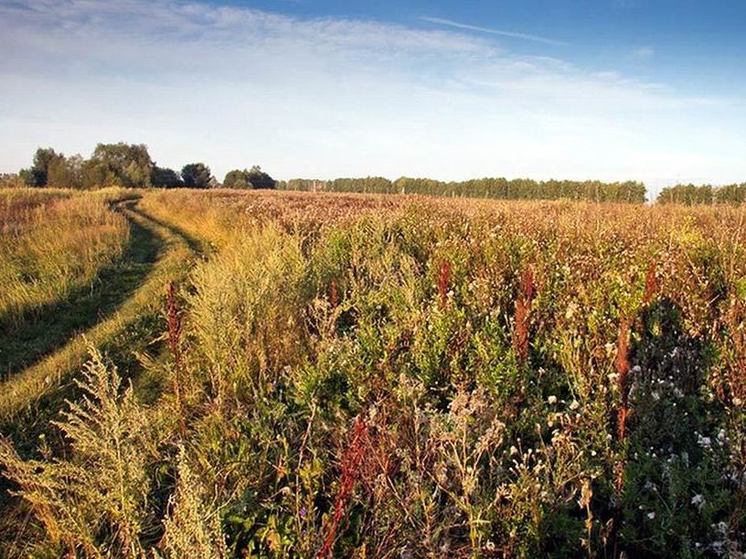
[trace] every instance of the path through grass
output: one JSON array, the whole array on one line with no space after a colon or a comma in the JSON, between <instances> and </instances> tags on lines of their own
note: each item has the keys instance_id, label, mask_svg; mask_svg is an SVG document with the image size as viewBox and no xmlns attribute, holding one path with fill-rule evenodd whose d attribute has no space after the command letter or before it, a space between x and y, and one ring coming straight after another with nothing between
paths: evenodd
<instances>
[{"instance_id":1,"label":"path through grass","mask_svg":"<svg viewBox=\"0 0 746 559\"><path fill-rule=\"evenodd\" d=\"M96 286L89 292L77 292L65 302L55 305L44 321L20 327L10 338L7 367L15 374L0 384L0 425L7 427L9 423L17 422L19 414L38 421L41 416L47 417L57 406L49 406L49 399L63 392L87 358L89 345L116 351L119 346L131 353L151 341L156 332L147 332L149 323L153 324L159 318L165 285L184 276L196 256L199 243L172 228L153 219L137 208L139 200L127 200L116 206L129 220L131 228L131 241L123 260L102 273ZM28 368L20 369L23 362L33 362Z\"/></svg>"}]
</instances>

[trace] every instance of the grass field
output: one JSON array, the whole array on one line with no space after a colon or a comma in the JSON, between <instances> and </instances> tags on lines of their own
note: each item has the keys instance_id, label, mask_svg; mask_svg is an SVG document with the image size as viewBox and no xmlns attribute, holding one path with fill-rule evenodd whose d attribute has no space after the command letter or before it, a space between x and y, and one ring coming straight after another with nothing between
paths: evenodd
<instances>
[{"instance_id":1,"label":"grass field","mask_svg":"<svg viewBox=\"0 0 746 559\"><path fill-rule=\"evenodd\" d=\"M390 196L228 191L108 191L85 193L38 190L0 191L0 242L1 472L0 557L233 557L475 558L532 557L745 557L746 543L746 209L729 207L625 206L562 202L505 202Z\"/></svg>"}]
</instances>

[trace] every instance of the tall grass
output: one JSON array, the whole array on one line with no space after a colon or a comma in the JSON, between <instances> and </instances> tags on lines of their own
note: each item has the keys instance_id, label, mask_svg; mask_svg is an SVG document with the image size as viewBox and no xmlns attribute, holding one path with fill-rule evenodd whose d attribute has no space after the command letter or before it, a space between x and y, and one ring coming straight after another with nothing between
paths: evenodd
<instances>
[{"instance_id":1,"label":"tall grass","mask_svg":"<svg viewBox=\"0 0 746 559\"><path fill-rule=\"evenodd\" d=\"M124 217L111 211L103 194L73 194L61 191L7 190L0 192L0 283L4 288L0 291L0 320L7 322L19 320L28 313L65 298L72 289L84 287L94 281L99 270L120 257L128 240L128 226Z\"/></svg>"},{"instance_id":2,"label":"tall grass","mask_svg":"<svg viewBox=\"0 0 746 559\"><path fill-rule=\"evenodd\" d=\"M153 374L178 375L178 395L168 389L150 408L136 402L111 368L94 359L89 403L74 403L60 426L72 442L70 449L23 461L4 443L0 461L28 508L38 530L30 540L38 551L76 553L82 556L317 557L739 557L746 539L745 419L743 385L746 264L742 234L743 210L603 207L560 203L483 203L474 205L405 198L388 208L366 197L290 197L283 214L283 195L188 194L193 200L171 216L183 229L216 240L216 252L196 267L179 294L170 294L172 351L163 361L149 363ZM224 203L227 219L196 223L189 217L202 200L213 213ZM83 462L90 477L121 480L117 488L89 482L84 495L75 475ZM187 201L164 194L148 201L150 211L161 211ZM101 459L77 449L82 432L95 448ZM230 238L224 231L240 214L244 216ZM82 520L60 529L69 517ZM107 513L85 517L96 508Z\"/></svg>"},{"instance_id":3,"label":"tall grass","mask_svg":"<svg viewBox=\"0 0 746 559\"><path fill-rule=\"evenodd\" d=\"M40 411L36 404L68 385L70 379L81 367L85 361L88 346L116 348L124 355L141 350L153 340L139 338L145 336L158 337L158 333L148 333L140 331L141 323L153 322L159 316L166 285L171 281L177 280L187 274L196 254L180 235L127 208L122 208L122 213L145 232L155 244L161 246L154 263L121 262L120 273L134 267L136 271L144 265L149 267L136 285L122 284L117 288L127 290L128 297L107 316L102 316L88 329L82 332L70 332L68 341L28 367L11 376L0 385L0 424L8 425L16 421L26 413L28 422ZM115 189L105 189L89 196L94 196L93 200L117 201L139 196L137 192ZM127 228L125 217L116 214L116 223L123 219ZM72 255L78 248L70 248ZM100 290L111 286L103 285Z\"/></svg>"}]
</instances>

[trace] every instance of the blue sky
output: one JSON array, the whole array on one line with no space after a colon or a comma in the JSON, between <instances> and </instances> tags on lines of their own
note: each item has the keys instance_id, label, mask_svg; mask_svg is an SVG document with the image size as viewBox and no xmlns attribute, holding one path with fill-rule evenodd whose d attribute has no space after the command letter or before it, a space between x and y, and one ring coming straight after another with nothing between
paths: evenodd
<instances>
[{"instance_id":1,"label":"blue sky","mask_svg":"<svg viewBox=\"0 0 746 559\"><path fill-rule=\"evenodd\" d=\"M176 167L193 160L206 161L220 178L229 169L259 163L277 178L382 175L393 178L402 175L455 179L482 176L629 179L644 180L654 192L662 185L680 181L723 183L746 180L746 2L621 0L569 1L351 2L324 0L0 0L0 171L13 171L28 164L35 147L51 145L66 153L90 154L97 141L145 142L159 164Z\"/></svg>"}]
</instances>

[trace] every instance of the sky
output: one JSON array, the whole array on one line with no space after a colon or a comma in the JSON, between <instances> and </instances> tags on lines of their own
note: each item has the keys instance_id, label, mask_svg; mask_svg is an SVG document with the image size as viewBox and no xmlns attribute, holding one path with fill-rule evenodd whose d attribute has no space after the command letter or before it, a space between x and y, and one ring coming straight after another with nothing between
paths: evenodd
<instances>
[{"instance_id":1,"label":"sky","mask_svg":"<svg viewBox=\"0 0 746 559\"><path fill-rule=\"evenodd\" d=\"M746 8L743 1L669 0L373 1L313 0L0 0L0 172L11 172L28 165L37 146L51 146L64 153L88 156L98 142L146 143L156 163L178 169L185 163L204 160L220 179L228 170L259 164L275 178L362 176L424 176L446 180L490 176L644 181L653 193L666 184L688 182L720 184L746 181Z\"/></svg>"}]
</instances>

